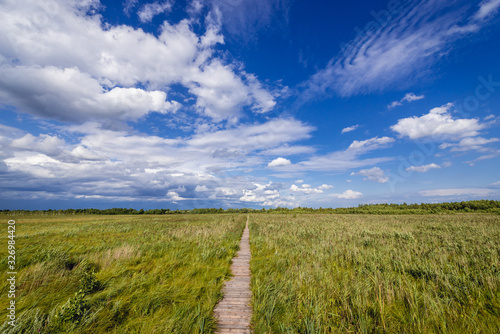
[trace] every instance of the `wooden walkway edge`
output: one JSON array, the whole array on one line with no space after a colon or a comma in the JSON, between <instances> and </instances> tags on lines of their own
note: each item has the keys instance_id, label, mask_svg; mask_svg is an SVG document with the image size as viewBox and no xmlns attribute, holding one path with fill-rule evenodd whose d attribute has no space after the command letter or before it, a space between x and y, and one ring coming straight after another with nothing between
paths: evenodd
<instances>
[{"instance_id":1,"label":"wooden walkway edge","mask_svg":"<svg viewBox=\"0 0 500 334\"><path fill-rule=\"evenodd\" d=\"M240 248L236 255L232 260L231 271L233 276L230 280L226 282L223 288L223 298L214 310L214 314L217 320L218 328L215 332L220 334L231 333L245 334L251 333L250 324L252 314L250 280L251 280L250 263L251 254L250 251L248 221L248 217L240 243Z\"/></svg>"}]
</instances>

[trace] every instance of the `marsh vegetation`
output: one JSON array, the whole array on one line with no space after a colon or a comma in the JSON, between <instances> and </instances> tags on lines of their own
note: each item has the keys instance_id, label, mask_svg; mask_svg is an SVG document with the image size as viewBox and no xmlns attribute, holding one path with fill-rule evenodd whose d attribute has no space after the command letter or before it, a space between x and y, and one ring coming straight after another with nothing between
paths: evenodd
<instances>
[{"instance_id":1,"label":"marsh vegetation","mask_svg":"<svg viewBox=\"0 0 500 334\"><path fill-rule=\"evenodd\" d=\"M379 215L303 214L294 212L285 214L250 213L250 230L253 307L252 325L255 333L500 333L500 216L491 214ZM17 308L18 324L14 330L4 323L0 331L6 333L213 333L216 328L212 310L222 297L223 282L230 277L230 263L237 250L247 214L107 215L31 215L17 216L17 263L18 267ZM5 321L8 298L0 298L0 318ZM1 268L6 268L6 254L3 248L0 260ZM1 281L0 289L7 290L7 281Z\"/></svg>"},{"instance_id":2,"label":"marsh vegetation","mask_svg":"<svg viewBox=\"0 0 500 334\"><path fill-rule=\"evenodd\" d=\"M255 333L492 333L500 333L500 219L498 215L474 214L398 216L350 215L250 215L250 227L252 259L251 263Z\"/></svg>"},{"instance_id":3,"label":"marsh vegetation","mask_svg":"<svg viewBox=\"0 0 500 334\"><path fill-rule=\"evenodd\" d=\"M246 219L245 215L152 216L62 216L26 216L16 218L17 226L18 289L16 298L18 321L15 329L5 323L0 329L2 333L197 333L212 332L214 327L213 309L219 299L223 282L229 274L230 261L236 252ZM6 318L7 298L0 298L0 317L3 323ZM0 259L1 268L6 268L6 252ZM1 291L6 291L7 283L4 279L0 284Z\"/></svg>"}]
</instances>

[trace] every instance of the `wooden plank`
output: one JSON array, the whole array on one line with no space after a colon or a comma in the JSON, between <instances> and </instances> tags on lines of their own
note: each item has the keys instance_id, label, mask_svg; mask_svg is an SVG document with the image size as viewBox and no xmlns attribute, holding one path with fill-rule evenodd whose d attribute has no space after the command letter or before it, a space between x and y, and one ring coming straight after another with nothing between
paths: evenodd
<instances>
[{"instance_id":1,"label":"wooden plank","mask_svg":"<svg viewBox=\"0 0 500 334\"><path fill-rule=\"evenodd\" d=\"M214 310L214 314L217 320L217 328L216 333L225 334L225 333L242 334L251 333L250 324L252 313L252 309L250 305L252 296L250 286L251 279L250 262L251 257L249 241L248 218L240 243L240 249L232 260L231 269L233 276L230 280L226 282L223 288L224 297Z\"/></svg>"}]
</instances>

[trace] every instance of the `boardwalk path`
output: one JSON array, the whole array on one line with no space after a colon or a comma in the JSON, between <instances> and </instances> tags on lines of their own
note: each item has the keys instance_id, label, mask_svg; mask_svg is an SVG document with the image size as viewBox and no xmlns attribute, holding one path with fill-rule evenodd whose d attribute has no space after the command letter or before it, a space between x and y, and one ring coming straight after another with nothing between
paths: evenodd
<instances>
[{"instance_id":1,"label":"boardwalk path","mask_svg":"<svg viewBox=\"0 0 500 334\"><path fill-rule=\"evenodd\" d=\"M215 333L251 333L250 326L250 322L252 313L252 309L250 305L251 297L250 283L251 277L249 262L251 257L249 239L248 219L240 243L240 249L232 261L231 270L234 277L225 283L223 290L224 297L220 303L215 308L214 313L218 323L218 329Z\"/></svg>"}]
</instances>

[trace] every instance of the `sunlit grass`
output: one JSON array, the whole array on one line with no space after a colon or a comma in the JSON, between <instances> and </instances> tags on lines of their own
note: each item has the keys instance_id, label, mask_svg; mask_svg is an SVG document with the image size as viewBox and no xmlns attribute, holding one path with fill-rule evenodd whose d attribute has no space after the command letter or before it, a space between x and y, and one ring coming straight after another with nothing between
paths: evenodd
<instances>
[{"instance_id":1,"label":"sunlit grass","mask_svg":"<svg viewBox=\"0 0 500 334\"><path fill-rule=\"evenodd\" d=\"M500 216L484 214L441 216L297 215L254 215L250 219L250 226L252 258L251 263L255 333L493 333L500 333Z\"/></svg>"},{"instance_id":2,"label":"sunlit grass","mask_svg":"<svg viewBox=\"0 0 500 334\"><path fill-rule=\"evenodd\" d=\"M222 284L229 274L230 261L236 252L246 219L245 215L108 216L68 216L43 217L23 216L16 217L18 274L17 307L18 324L14 330L4 323L0 329L1 333L99 333L104 332L127 333L212 333L214 328L213 309L220 297ZM0 318L3 323L6 319L7 298L0 298ZM0 268L5 272L7 261L6 247L1 248ZM84 284L91 284L92 288L85 293L79 292ZM1 291L6 291L7 283L4 279L0 284ZM88 278L86 283L81 283L84 276Z\"/></svg>"}]
</instances>

